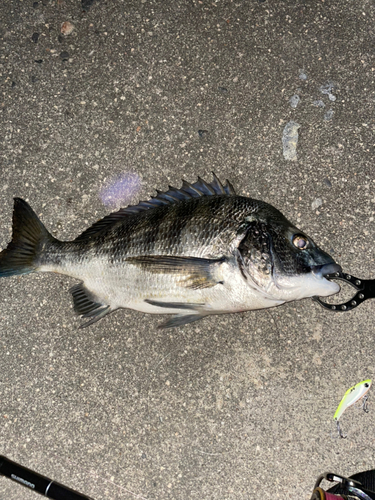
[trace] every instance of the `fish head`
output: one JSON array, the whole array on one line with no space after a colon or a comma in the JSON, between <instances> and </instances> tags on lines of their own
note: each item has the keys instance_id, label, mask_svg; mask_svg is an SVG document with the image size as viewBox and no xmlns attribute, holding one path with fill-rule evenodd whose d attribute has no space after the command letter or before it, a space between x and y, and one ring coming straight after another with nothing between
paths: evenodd
<instances>
[{"instance_id":1,"label":"fish head","mask_svg":"<svg viewBox=\"0 0 375 500\"><path fill-rule=\"evenodd\" d=\"M274 207L267 205L266 209L261 213L247 217L247 223L245 235L238 247L238 263L244 277L248 280L249 284L265 294L269 298L285 301L289 301L314 296L327 296L340 292L340 286L335 282L326 279L327 275L342 270L330 255L318 247L310 237L291 223Z\"/></svg>"}]
</instances>

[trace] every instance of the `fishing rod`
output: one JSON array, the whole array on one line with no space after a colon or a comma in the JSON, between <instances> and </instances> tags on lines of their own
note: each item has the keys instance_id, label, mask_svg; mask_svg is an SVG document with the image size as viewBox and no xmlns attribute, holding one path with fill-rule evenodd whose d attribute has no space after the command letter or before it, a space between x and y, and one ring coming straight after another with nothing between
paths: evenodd
<instances>
[{"instance_id":1,"label":"fishing rod","mask_svg":"<svg viewBox=\"0 0 375 500\"><path fill-rule=\"evenodd\" d=\"M341 475L329 472L319 476L316 482L312 496L310 500L375 500L375 492L369 489L367 485L374 485L374 476L375 470L369 470L355 475L348 478ZM336 482L337 484L328 490L323 489L321 486L323 480L330 482Z\"/></svg>"},{"instance_id":2,"label":"fishing rod","mask_svg":"<svg viewBox=\"0 0 375 500\"><path fill-rule=\"evenodd\" d=\"M375 500L375 492L367 489L375 484L375 469L357 474L348 478L338 474L326 473L319 476L315 484L311 500ZM0 455L0 475L3 475L22 485L31 489L49 498L56 500L93 500L93 499L74 490L50 479ZM321 484L323 480L330 482L337 482L337 485L328 490L322 489Z\"/></svg>"},{"instance_id":3,"label":"fishing rod","mask_svg":"<svg viewBox=\"0 0 375 500\"><path fill-rule=\"evenodd\" d=\"M0 456L0 475L7 477L20 484L34 491L43 495L48 498L56 500L93 500L93 499L74 490L51 479L8 459L4 456Z\"/></svg>"}]
</instances>

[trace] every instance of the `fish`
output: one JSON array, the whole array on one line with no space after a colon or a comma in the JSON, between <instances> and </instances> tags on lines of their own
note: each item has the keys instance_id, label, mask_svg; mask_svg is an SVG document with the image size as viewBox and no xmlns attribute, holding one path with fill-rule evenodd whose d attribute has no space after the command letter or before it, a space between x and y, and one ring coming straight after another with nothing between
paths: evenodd
<instances>
[{"instance_id":1,"label":"fish","mask_svg":"<svg viewBox=\"0 0 375 500\"><path fill-rule=\"evenodd\" d=\"M198 181L192 184L183 179L181 188L170 187L165 191L160 191L148 200L113 212L95 223L72 241L61 241L52 236L26 201L14 198L12 241L0 254L0 278L37 272L54 272L81 280L71 288L75 313L87 321L79 327L87 327L121 307L152 314L168 314L173 316L159 326L164 328L181 326L212 315L270 308L288 302L314 296L329 296L341 290L338 284L325 278L325 275L342 270L332 257L317 246L312 239L286 219L281 212L266 202L238 195L229 181L223 184L213 172L213 182L207 182L198 177Z\"/></svg>"}]
</instances>

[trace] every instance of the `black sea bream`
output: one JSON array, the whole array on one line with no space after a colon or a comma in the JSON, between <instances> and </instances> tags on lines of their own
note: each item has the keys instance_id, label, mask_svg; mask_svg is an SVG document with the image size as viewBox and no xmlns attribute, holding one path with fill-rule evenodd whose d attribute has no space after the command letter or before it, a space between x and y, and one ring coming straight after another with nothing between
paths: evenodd
<instances>
[{"instance_id":1,"label":"black sea bream","mask_svg":"<svg viewBox=\"0 0 375 500\"><path fill-rule=\"evenodd\" d=\"M306 235L292 224L275 208L264 202L236 195L230 182L223 186L214 174L214 179L210 184L200 179L194 185L184 181L181 189L171 188L148 201L122 209L103 218L71 242L60 242L50 234L27 203L15 197L12 242L0 254L0 276L8 276L40 271L64 274L82 281L71 289L75 311L88 320L83 326L88 326L118 308L128 308L152 314L174 314L163 327L174 327L198 320L208 315L268 308L298 299L315 296L327 296L339 292L339 285L326 279L324 275L340 270L339 266Z\"/></svg>"}]
</instances>

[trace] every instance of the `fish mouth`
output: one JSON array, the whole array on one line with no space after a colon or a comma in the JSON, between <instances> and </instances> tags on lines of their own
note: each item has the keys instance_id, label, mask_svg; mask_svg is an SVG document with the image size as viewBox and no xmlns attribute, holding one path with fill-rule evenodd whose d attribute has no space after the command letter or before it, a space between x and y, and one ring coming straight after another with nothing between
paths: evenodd
<instances>
[{"instance_id":1,"label":"fish mouth","mask_svg":"<svg viewBox=\"0 0 375 500\"><path fill-rule=\"evenodd\" d=\"M313 266L312 265L311 270L314 274L315 275L320 278L325 278L327 275L339 272L343 271L342 270L341 266L333 262L328 264Z\"/></svg>"}]
</instances>

